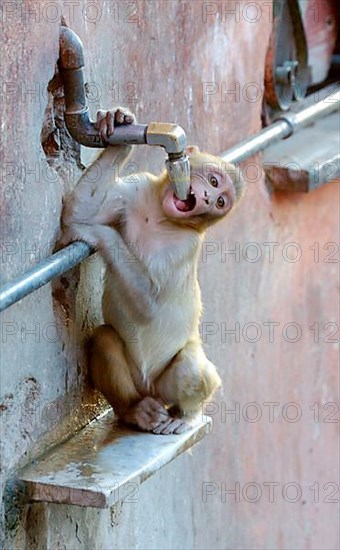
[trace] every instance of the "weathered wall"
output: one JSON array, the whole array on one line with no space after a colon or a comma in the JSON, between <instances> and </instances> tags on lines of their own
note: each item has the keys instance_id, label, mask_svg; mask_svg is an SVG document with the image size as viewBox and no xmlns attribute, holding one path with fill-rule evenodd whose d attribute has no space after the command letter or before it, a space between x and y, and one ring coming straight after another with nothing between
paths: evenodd
<instances>
[{"instance_id":1,"label":"weathered wall","mask_svg":"<svg viewBox=\"0 0 340 550\"><path fill-rule=\"evenodd\" d=\"M4 548L109 548L338 549L338 493L331 494L338 480L337 418L325 404L338 401L337 349L331 323L338 322L337 284L339 267L326 243L339 241L339 189L331 184L309 195L270 197L253 165L248 171L249 191L236 215L210 232L202 255L201 278L205 308L202 330L206 348L224 378L224 393L209 407L214 417L214 433L191 452L177 459L140 487L136 503L124 503L107 511L44 504L23 506L13 480L18 466L92 417L101 406L87 386L82 342L89 328L99 321L101 263L90 259L56 284L46 286L1 315L2 469L4 492ZM41 146L41 132L48 100L47 85L53 76L58 55L58 32L61 13L84 41L91 110L120 103L132 107L141 123L153 120L175 121L186 129L189 142L216 153L260 129L261 100L253 95L263 82L264 58L270 30L269 2L136 1L17 1L2 3L2 188L1 203L2 273L7 281L52 252L58 234L62 196L74 186L80 173L74 156L61 152L50 170ZM158 150L139 148L133 161L143 169L161 169L164 155ZM225 408L236 410L236 415L225 415ZM225 333L236 328L241 335ZM225 249L235 249L237 254L227 254ZM83 163L90 157L83 150ZM236 489L236 496L224 490Z\"/></svg>"}]
</instances>

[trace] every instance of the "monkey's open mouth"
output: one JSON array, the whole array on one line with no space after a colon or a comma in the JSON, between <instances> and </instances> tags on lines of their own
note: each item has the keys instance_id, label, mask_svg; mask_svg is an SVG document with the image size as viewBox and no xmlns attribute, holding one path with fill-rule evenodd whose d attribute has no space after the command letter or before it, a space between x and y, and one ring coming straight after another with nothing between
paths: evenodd
<instances>
[{"instance_id":1,"label":"monkey's open mouth","mask_svg":"<svg viewBox=\"0 0 340 550\"><path fill-rule=\"evenodd\" d=\"M174 194L174 202L175 206L179 211L183 212L187 212L191 211L195 208L196 204L196 199L194 194L192 190L190 190L190 194L186 200L182 200L178 199Z\"/></svg>"}]
</instances>

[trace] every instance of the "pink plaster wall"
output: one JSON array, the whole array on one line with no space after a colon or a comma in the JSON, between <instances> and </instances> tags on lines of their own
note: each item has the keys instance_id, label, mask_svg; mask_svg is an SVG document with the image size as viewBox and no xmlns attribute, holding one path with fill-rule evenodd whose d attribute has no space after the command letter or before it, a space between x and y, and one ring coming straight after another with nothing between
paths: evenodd
<instances>
[{"instance_id":1,"label":"pink plaster wall","mask_svg":"<svg viewBox=\"0 0 340 550\"><path fill-rule=\"evenodd\" d=\"M326 261L331 250L322 247L339 239L339 187L332 183L310 194L270 197L261 177L255 177L254 168L248 171L249 186L247 196L236 214L208 234L200 272L205 309L201 327L207 350L224 379L224 392L210 405L214 420L213 434L191 453L181 457L141 486L136 504L123 504L109 511L84 510L73 507L36 505L24 508L17 507L7 486L5 548L138 548L309 549L327 550L339 548L338 503L325 501L339 482L338 423L325 422L332 409L322 410L327 403L338 402L339 375L337 343L324 341L338 319L338 263ZM2 163L4 168L1 192L2 272L8 280L37 261L37 251L49 255L58 232L62 195L76 183L79 171L68 181L57 175L53 181L46 176L47 163L39 143L47 100L46 91L57 61L59 15L63 14L72 28L82 37L85 46L87 79L90 84L91 111L119 103L131 106L141 123L160 120L177 122L186 129L188 141L217 154L260 128L261 100L252 100L263 84L264 59L271 27L268 2L218 2L155 0L133 2L108 0L69 2L29 1L3 3L2 76ZM99 318L99 263L87 262L73 273L67 297L71 304L66 317L62 300L54 301L50 284L7 311L2 317L2 451L4 459L4 479L10 479L18 466L95 414L95 397L86 390L86 370L81 339ZM162 151L140 147L133 159L141 169L161 169L164 157ZM65 323L58 338L50 342L44 332L49 323ZM286 341L296 335L284 328L287 323L296 323L302 338L295 343ZM239 322L240 342L223 331L234 327ZM240 419L222 413L224 408L240 407ZM222 490L240 487L240 503ZM270 343L268 322L280 323ZM313 403L320 403L320 419L314 423ZM310 246L319 242L320 257L317 263ZM242 414L263 414L257 422L249 422ZM319 343L309 328L317 322L320 328ZM269 421L269 402L276 403L273 423ZM240 260L224 250L240 247ZM257 343L248 342L259 328L263 333ZM298 411L303 416L295 423L286 419ZM276 243L273 261L269 261L269 244ZM269 499L269 482L275 483L273 501ZM261 255L257 261L248 261L241 255ZM302 491L300 499L293 504L294 490ZM297 250L302 256L297 262L289 261ZM319 485L319 498L309 487ZM27 332L34 326L40 338ZM36 246L34 254L21 254L26 251ZM26 93L35 86L37 96ZM296 405L288 409L283 407L293 401ZM260 163L260 156L250 161Z\"/></svg>"}]
</instances>

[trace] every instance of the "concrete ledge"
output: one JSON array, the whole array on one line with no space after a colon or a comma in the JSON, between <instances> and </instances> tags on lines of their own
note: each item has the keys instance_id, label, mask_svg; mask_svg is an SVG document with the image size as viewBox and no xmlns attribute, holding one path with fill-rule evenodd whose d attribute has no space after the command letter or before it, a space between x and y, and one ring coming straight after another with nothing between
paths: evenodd
<instances>
[{"instance_id":1,"label":"concrete ledge","mask_svg":"<svg viewBox=\"0 0 340 550\"><path fill-rule=\"evenodd\" d=\"M134 497L141 483L179 455L190 448L210 432L212 422L209 417L200 418L192 429L184 434L164 436L138 432L118 424L113 418L113 412L109 412L96 419L69 440L59 445L19 472L19 480L25 483L29 497L32 501L39 501L77 505L86 507L107 508L122 500L134 502Z\"/></svg>"},{"instance_id":2,"label":"concrete ledge","mask_svg":"<svg viewBox=\"0 0 340 550\"><path fill-rule=\"evenodd\" d=\"M313 125L305 128L287 140L282 141L267 148L263 155L262 159L267 181L271 189L275 191L309 192L324 184L340 179L340 112L338 111L320 120Z\"/></svg>"}]
</instances>

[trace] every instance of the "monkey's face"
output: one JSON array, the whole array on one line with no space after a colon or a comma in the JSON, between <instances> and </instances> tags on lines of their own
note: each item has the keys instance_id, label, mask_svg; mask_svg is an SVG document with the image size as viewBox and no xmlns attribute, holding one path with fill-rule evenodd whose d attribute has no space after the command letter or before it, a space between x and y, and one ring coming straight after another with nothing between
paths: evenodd
<instances>
[{"instance_id":1,"label":"monkey's face","mask_svg":"<svg viewBox=\"0 0 340 550\"><path fill-rule=\"evenodd\" d=\"M170 184L167 186L163 196L162 204L163 210L167 217L181 223L184 223L196 220L207 225L223 217L231 210L235 203L236 199L236 193L234 185L230 175L230 164L229 166L229 175L225 164L218 158L196 152L190 158L191 182L190 193L187 199L183 201L177 198L174 194Z\"/></svg>"}]
</instances>

